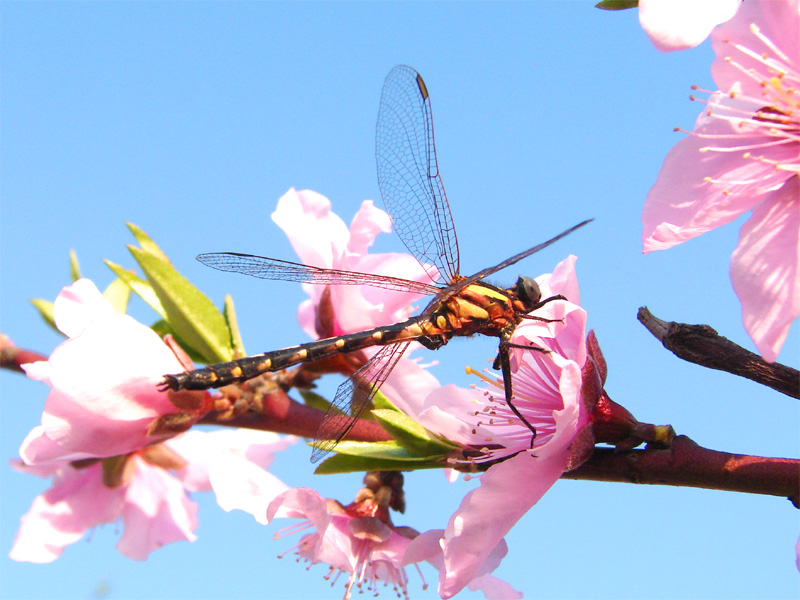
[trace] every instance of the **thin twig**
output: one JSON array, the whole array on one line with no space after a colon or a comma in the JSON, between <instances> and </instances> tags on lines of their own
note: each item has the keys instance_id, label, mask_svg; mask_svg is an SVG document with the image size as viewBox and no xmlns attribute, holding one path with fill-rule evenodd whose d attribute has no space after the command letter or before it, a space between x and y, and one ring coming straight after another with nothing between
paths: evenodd
<instances>
[{"instance_id":1,"label":"thin twig","mask_svg":"<svg viewBox=\"0 0 800 600\"><path fill-rule=\"evenodd\" d=\"M638 310L637 318L665 347L681 359L713 369L725 371L755 381L794 398L800 398L800 371L778 363L769 363L759 356L741 347L720 335L708 325L692 325L663 321L655 317L645 306Z\"/></svg>"}]
</instances>

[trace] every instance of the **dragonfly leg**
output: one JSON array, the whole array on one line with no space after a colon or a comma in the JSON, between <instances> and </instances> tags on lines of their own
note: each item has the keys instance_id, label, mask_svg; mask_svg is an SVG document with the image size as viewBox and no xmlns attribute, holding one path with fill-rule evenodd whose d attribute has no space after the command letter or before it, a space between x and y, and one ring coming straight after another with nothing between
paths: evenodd
<instances>
[{"instance_id":1,"label":"dragonfly leg","mask_svg":"<svg viewBox=\"0 0 800 600\"><path fill-rule=\"evenodd\" d=\"M547 323L558 322L563 321L563 319L549 319L542 317L530 314L523 314L519 315L522 319L534 320ZM547 298L535 304L531 310L534 311L548 303L555 300L567 300L566 296L560 295L556 295Z\"/></svg>"},{"instance_id":2,"label":"dragonfly leg","mask_svg":"<svg viewBox=\"0 0 800 600\"><path fill-rule=\"evenodd\" d=\"M495 360L495 364L499 364L503 377L506 402L513 412L532 433L530 447L533 448L535 439L537 434L535 427L525 418L513 403L512 398L512 380L509 353L508 351L509 347L518 347L508 342L506 338L509 334L504 334L501 339L498 352L498 356Z\"/></svg>"}]
</instances>

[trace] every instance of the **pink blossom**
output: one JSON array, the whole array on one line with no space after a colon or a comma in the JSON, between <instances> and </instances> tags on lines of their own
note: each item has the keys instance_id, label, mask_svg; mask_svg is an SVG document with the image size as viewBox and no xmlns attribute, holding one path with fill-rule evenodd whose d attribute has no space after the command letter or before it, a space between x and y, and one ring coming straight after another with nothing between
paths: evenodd
<instances>
[{"instance_id":1,"label":"pink blossom","mask_svg":"<svg viewBox=\"0 0 800 600\"><path fill-rule=\"evenodd\" d=\"M468 493L451 519L441 542L443 553L439 591L443 598L451 597L478 576L489 555L511 528L567 470L576 466L572 444L589 424L590 415L581 398L581 370L587 359L585 338L586 312L577 305L580 297L574 266L576 258L572 256L558 264L553 273L536 278L544 298L563 293L570 301L554 300L538 310L535 315L552 321L527 320L517 327L511 343L536 346L549 352L512 350L512 384L516 407L537 431L534 446L531 450L532 431L506 406L502 378L484 378L490 385L483 395L451 385L440 387L432 376L420 378L414 370L415 364L397 366L395 379L383 386L394 403L430 431L473 451L468 459L454 458L454 465L465 461L475 464L507 459L491 466L480 478L480 487Z\"/></svg>"},{"instance_id":2,"label":"pink blossom","mask_svg":"<svg viewBox=\"0 0 800 600\"><path fill-rule=\"evenodd\" d=\"M219 505L226 511L237 509L250 513L259 523L266 524L266 510L270 500L290 488L267 470L273 461L275 453L286 449L298 439L293 436L281 436L275 433L241 429L227 429L210 432L197 431L193 430L182 436L172 439L169 443L187 462L186 466L176 471L177 476L189 490L203 492L214 491Z\"/></svg>"},{"instance_id":3,"label":"pink blossom","mask_svg":"<svg viewBox=\"0 0 800 600\"><path fill-rule=\"evenodd\" d=\"M796 92L800 83L800 5L798 0L769 1L753 0L744 3L734 18L714 30L712 40L716 56L711 72L721 91L711 94L707 109L698 117L693 134L677 144L667 156L657 181L648 194L642 215L644 252L666 249L732 221L748 211L752 213L740 230L739 244L733 254L730 267L731 281L742 305L743 324L762 356L770 362L776 360L792 323L800 313L800 156L800 101Z\"/></svg>"},{"instance_id":4,"label":"pink blossom","mask_svg":"<svg viewBox=\"0 0 800 600\"><path fill-rule=\"evenodd\" d=\"M639 17L640 23L656 49L665 52L690 48L698 45L706 39L715 26L732 18L741 4L741 0L639 0Z\"/></svg>"},{"instance_id":5,"label":"pink blossom","mask_svg":"<svg viewBox=\"0 0 800 600\"><path fill-rule=\"evenodd\" d=\"M589 424L591 417L581 398L581 370L586 360L585 330L586 312L574 303L579 301L574 267L575 257L570 257L558 265L551 276L537 278L544 297L563 292L571 301L551 301L535 314L554 322L526 321L518 327L511 341L516 344L532 344L549 352L514 350L512 358L514 405L537 431L534 446L530 448L531 433L506 406L501 379L495 380L485 392L484 408L477 412L474 430L487 449L486 456L494 459L509 456L508 460L492 465L480 479L480 487L468 493L448 524L443 541L444 559L439 590L443 598L451 597L473 579L491 551L511 528L544 494L560 477L564 471L575 466L572 444Z\"/></svg>"},{"instance_id":6,"label":"pink blossom","mask_svg":"<svg viewBox=\"0 0 800 600\"><path fill-rule=\"evenodd\" d=\"M322 562L330 565L329 579L335 572L349 574L344 598L349 598L354 585L360 590L366 582L367 589L377 590L378 582L390 583L407 597L408 578L402 566L403 555L411 540L375 516L351 514L341 505L334 501L324 499L315 491L305 488L294 488L280 495L269 505L267 516L270 522L276 518L302 518L305 522L278 533L276 537L309 529L315 530L304 535L295 548L297 554L311 564Z\"/></svg>"},{"instance_id":7,"label":"pink blossom","mask_svg":"<svg viewBox=\"0 0 800 600\"><path fill-rule=\"evenodd\" d=\"M378 233L391 231L391 220L385 212L375 207L372 201L364 201L351 223L349 230L345 224L331 209L330 200L311 190L297 191L290 189L279 201L272 218L285 231L302 263L325 268L378 274L430 283L430 279L420 264L411 255L394 253L367 254ZM311 298L302 303L298 312L298 319L303 329L313 338L335 336L404 320L411 314L411 303L420 298L419 294L389 290L366 286L338 285L329 287L307 284L303 287ZM330 296L332 322L325 322L325 331L319 331L317 326L319 305L327 289Z\"/></svg>"},{"instance_id":8,"label":"pink blossom","mask_svg":"<svg viewBox=\"0 0 800 600\"><path fill-rule=\"evenodd\" d=\"M164 374L184 370L175 355L152 330L128 316L116 313L90 280L82 279L62 290L54 304L54 316L57 327L70 337L55 349L48 360L22 365L29 377L46 383L51 389L46 401L40 426L33 429L22 444L20 455L28 465L60 459L73 460L92 457L121 456L167 436L153 436L150 427L158 417L178 412L166 394L155 389Z\"/></svg>"},{"instance_id":9,"label":"pink blossom","mask_svg":"<svg viewBox=\"0 0 800 600\"><path fill-rule=\"evenodd\" d=\"M369 500L362 500L345 507L335 501L322 498L317 492L306 488L296 488L279 495L270 505L268 511L268 521L278 518L300 518L305 522L278 532L275 537L282 537L288 534L313 529L304 535L294 549L297 555L313 565L320 562L331 565L325 579L333 577L335 581L341 573L347 576L345 599L349 598L354 587L361 591L364 586L377 594L379 582L392 585L398 595L407 596L408 577L404 567L426 560L437 566L442 562L442 553L438 543L442 532L429 532L420 536L412 528L392 526L387 514ZM504 543L493 553L490 564L485 565L478 579L471 583L471 589L483 589L490 600L509 600L521 597L502 581L489 575L505 554Z\"/></svg>"},{"instance_id":10,"label":"pink blossom","mask_svg":"<svg viewBox=\"0 0 800 600\"><path fill-rule=\"evenodd\" d=\"M103 481L103 468L100 460L80 469L64 461L56 461L43 465L28 467L20 462L15 468L43 477L53 476L53 485L49 490L36 498L28 513L22 517L21 525L10 554L13 560L41 563L51 562L59 557L65 547L79 540L87 529L121 518L124 530L117 547L123 555L136 560L145 560L150 552L170 542L183 540L194 541L196 537L193 532L197 525L195 504L189 500L180 481L159 466L154 466L137 453L127 459L124 482L116 487L108 487Z\"/></svg>"}]
</instances>

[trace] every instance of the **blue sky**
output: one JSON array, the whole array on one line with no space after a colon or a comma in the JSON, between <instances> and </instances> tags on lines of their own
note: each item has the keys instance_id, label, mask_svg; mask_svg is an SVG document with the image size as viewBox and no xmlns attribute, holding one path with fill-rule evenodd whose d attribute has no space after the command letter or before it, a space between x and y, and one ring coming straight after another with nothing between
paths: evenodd
<instances>
[{"instance_id":1,"label":"blue sky","mask_svg":"<svg viewBox=\"0 0 800 600\"><path fill-rule=\"evenodd\" d=\"M440 167L458 231L463 273L476 272L591 216L596 222L494 279L509 283L519 274L547 273L568 254L576 254L582 301L609 364L608 393L644 422L667 423L710 449L767 456L798 456L798 402L749 382L682 362L663 349L636 321L637 308L646 304L661 319L707 324L750 350L727 270L741 220L666 252L641 255L641 206L667 151L680 137L674 126L691 127L701 107L687 100L692 83L712 90L710 45L671 55L655 52L631 11L611 15L579 2L477 3L149 3L4 3L0 34L2 78L2 263L0 284L1 330L22 347L49 353L61 340L41 323L28 298L52 299L68 281L68 251L75 248L85 274L103 287L113 279L102 258L133 267L125 245L134 241L123 224L130 220L152 235L181 271L218 303L232 293L247 348L253 354L306 340L293 317L303 296L300 286L221 274L193 261L198 252L230 250L293 259L291 246L269 216L287 188L312 189L330 198L337 213L348 223L364 198L379 201L374 156L374 130L382 81L394 64L407 63L424 75L432 99ZM507 537L511 552L496 573L531 598L794 598L799 583L793 552L800 526L797 511L784 499L704 490L564 481L558 483ZM5 598L341 598L344 590L323 580L326 569L274 558L297 541L271 541L276 527L262 527L244 513L223 513L210 495L196 495L201 515L197 542L167 545L141 564L125 559L114 549L120 526L99 527L49 565L19 564L7 559L20 519L47 483L0 466L3 493L0 502L0 594ZM443 527L472 483L446 484L440 472L406 475L407 513L394 521L421 530ZM21 440L39 420L47 389L39 383L2 372L1 464L16 457ZM315 487L324 495L348 501L359 487L360 476L312 477L308 448L297 447L278 458L273 471L290 485ZM468 385L463 366L481 367L494 354L491 339L453 343L435 355L439 381ZM412 598L435 598L435 574L426 571L427 592L414 572L409 587ZM779 359L786 364L798 364L797 325ZM156 317L138 302L130 312L147 324ZM376 250L399 250L399 241L383 235Z\"/></svg>"}]
</instances>

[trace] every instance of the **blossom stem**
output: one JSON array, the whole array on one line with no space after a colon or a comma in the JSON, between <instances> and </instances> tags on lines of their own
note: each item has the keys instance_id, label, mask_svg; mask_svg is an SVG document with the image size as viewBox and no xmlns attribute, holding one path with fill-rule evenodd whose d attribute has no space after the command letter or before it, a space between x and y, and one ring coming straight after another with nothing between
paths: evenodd
<instances>
[{"instance_id":1,"label":"blossom stem","mask_svg":"<svg viewBox=\"0 0 800 600\"><path fill-rule=\"evenodd\" d=\"M287 434L297 435L313 439L326 412L311 407L293 400L282 390L271 391L264 399L261 413L251 411L228 418L217 418L217 413L211 412L205 415L198 423L238 427ZM358 441L388 441L392 439L380 426L377 422L359 419L344 439Z\"/></svg>"},{"instance_id":2,"label":"blossom stem","mask_svg":"<svg viewBox=\"0 0 800 600\"><path fill-rule=\"evenodd\" d=\"M769 363L758 355L748 351L720 335L708 325L692 325L663 321L655 317L645 306L638 310L637 318L666 348L682 359L713 369L725 371L755 381L794 398L800 398L800 371L778 363Z\"/></svg>"},{"instance_id":3,"label":"blossom stem","mask_svg":"<svg viewBox=\"0 0 800 600\"><path fill-rule=\"evenodd\" d=\"M24 372L20 365L28 363L48 360L48 357L39 353L17 347L8 337L0 332L0 368L6 369L24 374Z\"/></svg>"},{"instance_id":4,"label":"blossom stem","mask_svg":"<svg viewBox=\"0 0 800 600\"><path fill-rule=\"evenodd\" d=\"M636 450L620 453L610 448L597 448L590 459L577 468L562 475L563 479L605 481L658 485L682 486L786 497L800 509L800 460L794 459L751 456L727 453L703 448L686 436L678 436L670 448L661 450Z\"/></svg>"}]
</instances>

